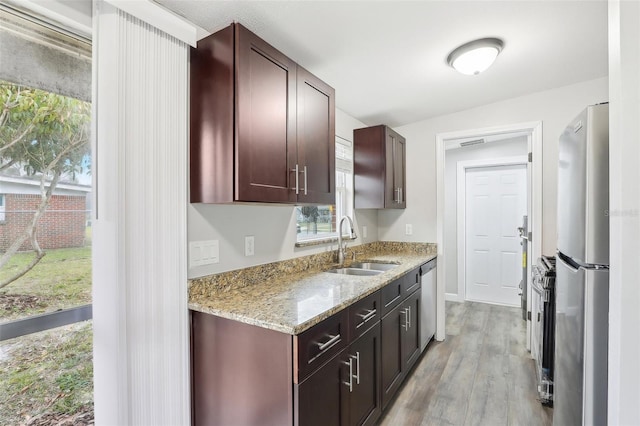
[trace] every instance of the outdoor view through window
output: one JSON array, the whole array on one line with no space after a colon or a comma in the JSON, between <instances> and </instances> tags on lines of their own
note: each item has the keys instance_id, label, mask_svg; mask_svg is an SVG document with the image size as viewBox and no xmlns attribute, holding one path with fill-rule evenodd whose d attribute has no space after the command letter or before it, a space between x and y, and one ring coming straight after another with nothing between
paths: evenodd
<instances>
[{"instance_id":1,"label":"outdoor view through window","mask_svg":"<svg viewBox=\"0 0 640 426\"><path fill-rule=\"evenodd\" d=\"M335 142L336 168L335 176L336 194L336 205L325 205L297 206L295 212L296 216L297 242L300 243L337 237L337 227L341 217L346 215L352 217L353 213L353 154L351 141L337 136Z\"/></svg>"},{"instance_id":2,"label":"outdoor view through window","mask_svg":"<svg viewBox=\"0 0 640 426\"><path fill-rule=\"evenodd\" d=\"M93 387L91 305L91 165L90 138L91 116L91 43L50 25L42 26L25 16L3 7L0 13L0 424L88 424L93 422Z\"/></svg>"}]
</instances>

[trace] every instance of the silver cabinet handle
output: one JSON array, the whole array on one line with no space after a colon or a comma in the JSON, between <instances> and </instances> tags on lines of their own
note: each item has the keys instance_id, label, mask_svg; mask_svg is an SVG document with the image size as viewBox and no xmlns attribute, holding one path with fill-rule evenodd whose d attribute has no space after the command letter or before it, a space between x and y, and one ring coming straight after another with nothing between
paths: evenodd
<instances>
[{"instance_id":1,"label":"silver cabinet handle","mask_svg":"<svg viewBox=\"0 0 640 426\"><path fill-rule=\"evenodd\" d=\"M397 203L401 202L399 200L399 188L396 188L394 192L394 199L393 201Z\"/></svg>"},{"instance_id":2,"label":"silver cabinet handle","mask_svg":"<svg viewBox=\"0 0 640 426\"><path fill-rule=\"evenodd\" d=\"M357 350L355 360L356 358L356 377L355 375L356 380L356 384L360 385L360 354Z\"/></svg>"},{"instance_id":3,"label":"silver cabinet handle","mask_svg":"<svg viewBox=\"0 0 640 426\"><path fill-rule=\"evenodd\" d=\"M402 203L403 201L403 189L404 188L400 187L398 192L399 194L399 203Z\"/></svg>"},{"instance_id":4,"label":"silver cabinet handle","mask_svg":"<svg viewBox=\"0 0 640 426\"><path fill-rule=\"evenodd\" d=\"M376 309L371 309L373 310L369 310L366 314L356 314L362 318L362 322L361 322L355 327L357 328L361 327L363 325L367 322L374 318L377 312Z\"/></svg>"},{"instance_id":5,"label":"silver cabinet handle","mask_svg":"<svg viewBox=\"0 0 640 426\"><path fill-rule=\"evenodd\" d=\"M305 165L303 169L304 177L304 195L307 195L307 166Z\"/></svg>"},{"instance_id":6,"label":"silver cabinet handle","mask_svg":"<svg viewBox=\"0 0 640 426\"><path fill-rule=\"evenodd\" d=\"M407 319L408 324L407 328L411 328L411 306L407 307L408 312Z\"/></svg>"},{"instance_id":7,"label":"silver cabinet handle","mask_svg":"<svg viewBox=\"0 0 640 426\"><path fill-rule=\"evenodd\" d=\"M340 341L342 335L338 334L334 336L329 335L330 339L326 342L325 343L321 343L317 342L320 351L324 351L324 350L328 349Z\"/></svg>"},{"instance_id":8,"label":"silver cabinet handle","mask_svg":"<svg viewBox=\"0 0 640 426\"><path fill-rule=\"evenodd\" d=\"M348 362L344 361L342 361L344 364L349 366L349 377L348 382L344 380L343 384L347 385L349 388L349 392L353 392L353 380L352 382L353 376L353 357L350 357Z\"/></svg>"},{"instance_id":9,"label":"silver cabinet handle","mask_svg":"<svg viewBox=\"0 0 640 426\"><path fill-rule=\"evenodd\" d=\"M295 190L297 196L299 193L299 167L297 163L294 169L293 167L290 171L295 173Z\"/></svg>"},{"instance_id":10,"label":"silver cabinet handle","mask_svg":"<svg viewBox=\"0 0 640 426\"><path fill-rule=\"evenodd\" d=\"M399 312L402 314L404 314L404 324L400 325L406 330L408 330L408 309L404 309Z\"/></svg>"}]
</instances>

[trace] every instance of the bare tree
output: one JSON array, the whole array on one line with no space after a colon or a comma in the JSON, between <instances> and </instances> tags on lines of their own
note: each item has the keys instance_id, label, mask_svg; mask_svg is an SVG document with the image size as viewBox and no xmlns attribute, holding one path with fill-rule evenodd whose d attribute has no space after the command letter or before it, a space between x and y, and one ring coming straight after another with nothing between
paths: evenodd
<instances>
[{"instance_id":1,"label":"bare tree","mask_svg":"<svg viewBox=\"0 0 640 426\"><path fill-rule=\"evenodd\" d=\"M22 269L0 283L1 289L29 272L45 255L37 240L37 225L46 209L58 183L63 176L73 176L91 165L86 160L89 148L90 103L36 89L29 88L0 80L0 105L3 109L0 113L0 171L13 167L19 167L26 175L39 177L40 201L27 227L0 258L0 268L4 267L23 245L28 240L34 252L33 260Z\"/></svg>"}]
</instances>

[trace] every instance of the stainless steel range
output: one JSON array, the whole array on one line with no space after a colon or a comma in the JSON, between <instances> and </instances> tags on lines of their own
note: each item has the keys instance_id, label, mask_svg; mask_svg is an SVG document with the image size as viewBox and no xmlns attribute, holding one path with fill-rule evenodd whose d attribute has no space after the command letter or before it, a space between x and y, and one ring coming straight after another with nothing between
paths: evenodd
<instances>
[{"instance_id":1,"label":"stainless steel range","mask_svg":"<svg viewBox=\"0 0 640 426\"><path fill-rule=\"evenodd\" d=\"M555 279L556 275L555 262L555 256L541 256L533 267L532 293L533 297L532 304L532 323L534 338L534 346L532 350L536 364L539 399L545 405L553 405L554 356L555 344Z\"/></svg>"}]
</instances>

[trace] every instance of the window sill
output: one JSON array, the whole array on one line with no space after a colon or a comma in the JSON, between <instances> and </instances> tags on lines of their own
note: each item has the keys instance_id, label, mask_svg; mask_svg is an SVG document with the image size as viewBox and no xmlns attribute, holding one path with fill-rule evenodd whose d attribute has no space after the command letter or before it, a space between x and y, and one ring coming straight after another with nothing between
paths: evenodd
<instances>
[{"instance_id":1,"label":"window sill","mask_svg":"<svg viewBox=\"0 0 640 426\"><path fill-rule=\"evenodd\" d=\"M313 239L299 241L295 243L295 247L306 247L327 244L332 244L338 242L338 236L328 236L328 237ZM358 238L356 237L343 237L343 241L352 241Z\"/></svg>"}]
</instances>

